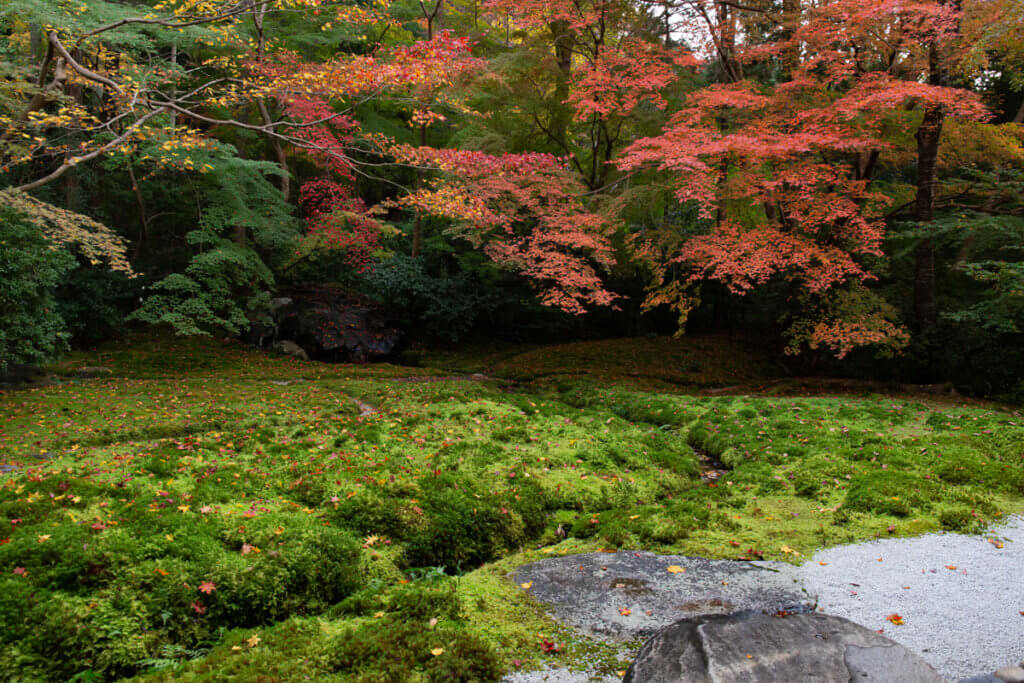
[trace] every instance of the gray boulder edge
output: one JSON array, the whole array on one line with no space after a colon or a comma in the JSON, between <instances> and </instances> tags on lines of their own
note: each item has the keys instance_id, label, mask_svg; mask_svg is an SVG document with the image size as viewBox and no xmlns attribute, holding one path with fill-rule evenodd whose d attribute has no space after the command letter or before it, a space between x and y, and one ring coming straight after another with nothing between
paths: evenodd
<instances>
[{"instance_id":1,"label":"gray boulder edge","mask_svg":"<svg viewBox=\"0 0 1024 683\"><path fill-rule=\"evenodd\" d=\"M646 642L624 678L624 683L731 683L735 681L755 681L766 683L789 683L797 681L813 681L825 683L880 683L894 681L905 683L940 683L945 680L919 656L879 634L840 617L806 613L777 617L762 614L712 615L682 620L668 627Z\"/></svg>"},{"instance_id":2,"label":"gray boulder edge","mask_svg":"<svg viewBox=\"0 0 1024 683\"><path fill-rule=\"evenodd\" d=\"M816 600L805 591L797 568L784 563L719 560L684 556L660 555L648 552L621 551L613 553L593 553L549 558L520 567L512 575L517 584L528 584L532 597L547 606L555 618L591 636L619 642L649 637L665 627L684 618L716 614L749 613L803 612L812 609ZM672 573L667 570L674 565L685 572Z\"/></svg>"},{"instance_id":3,"label":"gray boulder edge","mask_svg":"<svg viewBox=\"0 0 1024 683\"><path fill-rule=\"evenodd\" d=\"M288 340L282 340L274 344L273 351L285 355L302 360L309 360L309 357L305 350L295 342Z\"/></svg>"}]
</instances>

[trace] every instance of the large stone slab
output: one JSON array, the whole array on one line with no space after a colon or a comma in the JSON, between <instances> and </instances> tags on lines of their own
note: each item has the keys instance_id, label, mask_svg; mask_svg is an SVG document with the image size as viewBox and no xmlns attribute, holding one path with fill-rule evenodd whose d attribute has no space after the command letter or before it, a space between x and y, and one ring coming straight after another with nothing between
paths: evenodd
<instances>
[{"instance_id":1,"label":"large stone slab","mask_svg":"<svg viewBox=\"0 0 1024 683\"><path fill-rule=\"evenodd\" d=\"M614 553L596 553L550 558L520 567L514 574L514 580L527 588L534 598L550 607L556 618L591 635L622 641L648 637L682 618L714 614L800 612L810 609L816 601L804 591L797 568L784 563L712 560L683 556L667 556L644 552L621 551Z\"/></svg>"},{"instance_id":2,"label":"large stone slab","mask_svg":"<svg viewBox=\"0 0 1024 683\"><path fill-rule=\"evenodd\" d=\"M940 683L945 680L919 656L875 632L841 618L822 614L798 614L781 617L750 613L743 615L707 616L683 620L666 628L645 644L625 676L624 683L733 683L737 681L756 681L760 683L791 683L802 681L821 683L890 683Z\"/></svg>"}]
</instances>

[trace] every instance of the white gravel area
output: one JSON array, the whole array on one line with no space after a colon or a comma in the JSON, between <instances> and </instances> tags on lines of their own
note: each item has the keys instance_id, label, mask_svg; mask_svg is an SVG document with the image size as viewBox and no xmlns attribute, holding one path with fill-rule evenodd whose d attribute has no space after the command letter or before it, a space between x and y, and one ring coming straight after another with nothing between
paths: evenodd
<instances>
[{"instance_id":1,"label":"white gravel area","mask_svg":"<svg viewBox=\"0 0 1024 683\"><path fill-rule=\"evenodd\" d=\"M944 676L954 681L984 674L1024 660L1024 518L1019 515L979 536L940 533L911 538L892 538L822 550L801 567L809 594L818 596L818 609L876 630L921 655ZM895 613L904 620L900 626L886 619Z\"/></svg>"},{"instance_id":2,"label":"white gravel area","mask_svg":"<svg viewBox=\"0 0 1024 683\"><path fill-rule=\"evenodd\" d=\"M576 671L560 668L551 668L546 666L540 670L525 672L517 672L507 675L502 679L502 683L619 683L621 679L617 676L603 675L588 671L584 672Z\"/></svg>"}]
</instances>

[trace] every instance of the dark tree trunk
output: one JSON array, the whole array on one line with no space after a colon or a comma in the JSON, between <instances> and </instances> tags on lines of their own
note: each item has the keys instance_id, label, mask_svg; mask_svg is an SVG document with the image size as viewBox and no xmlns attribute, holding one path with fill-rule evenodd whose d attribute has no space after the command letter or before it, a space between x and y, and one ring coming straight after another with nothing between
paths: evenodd
<instances>
[{"instance_id":1,"label":"dark tree trunk","mask_svg":"<svg viewBox=\"0 0 1024 683\"><path fill-rule=\"evenodd\" d=\"M940 106L928 106L916 135L918 156L918 182L915 203L915 218L920 224L933 221L937 178L937 159L944 114ZM915 314L918 330L924 332L933 327L937 319L937 310L935 298L936 284L936 260L934 243L929 239L925 239L918 245L915 255L914 299Z\"/></svg>"},{"instance_id":2,"label":"dark tree trunk","mask_svg":"<svg viewBox=\"0 0 1024 683\"><path fill-rule=\"evenodd\" d=\"M422 213L418 210L414 219L412 244L411 249L411 254L414 258L419 256L422 250L423 236ZM427 130L425 124L421 124L419 128L420 146L425 148L427 141ZM416 170L416 189L418 190L423 186L424 178L424 172L421 168Z\"/></svg>"},{"instance_id":3,"label":"dark tree trunk","mask_svg":"<svg viewBox=\"0 0 1024 683\"><path fill-rule=\"evenodd\" d=\"M573 37L567 21L563 20L550 23L558 72L554 96L554 111L551 127L551 135L560 147L567 150L567 132L571 116L571 111L565 103L569 96L569 85L571 77Z\"/></svg>"}]
</instances>

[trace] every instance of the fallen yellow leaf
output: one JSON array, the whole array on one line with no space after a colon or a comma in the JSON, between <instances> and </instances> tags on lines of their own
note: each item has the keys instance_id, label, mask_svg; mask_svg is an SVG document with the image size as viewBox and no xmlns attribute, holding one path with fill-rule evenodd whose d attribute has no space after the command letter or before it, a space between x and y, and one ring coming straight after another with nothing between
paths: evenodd
<instances>
[{"instance_id":1,"label":"fallen yellow leaf","mask_svg":"<svg viewBox=\"0 0 1024 683\"><path fill-rule=\"evenodd\" d=\"M522 589L530 589L532 586L532 581L520 584Z\"/></svg>"},{"instance_id":2,"label":"fallen yellow leaf","mask_svg":"<svg viewBox=\"0 0 1024 683\"><path fill-rule=\"evenodd\" d=\"M441 655L445 652L444 648L439 647L431 650L431 654L436 657Z\"/></svg>"},{"instance_id":3,"label":"fallen yellow leaf","mask_svg":"<svg viewBox=\"0 0 1024 683\"><path fill-rule=\"evenodd\" d=\"M681 567L677 565L672 565L667 568L668 573L685 573L686 569Z\"/></svg>"}]
</instances>

